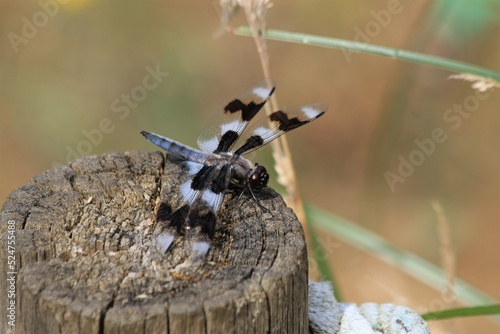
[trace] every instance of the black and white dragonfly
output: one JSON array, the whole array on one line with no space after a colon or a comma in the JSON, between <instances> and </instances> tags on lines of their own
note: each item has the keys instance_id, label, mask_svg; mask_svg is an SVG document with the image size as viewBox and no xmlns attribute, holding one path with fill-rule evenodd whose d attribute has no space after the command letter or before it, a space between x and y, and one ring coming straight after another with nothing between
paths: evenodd
<instances>
[{"instance_id":1,"label":"black and white dragonfly","mask_svg":"<svg viewBox=\"0 0 500 334\"><path fill-rule=\"evenodd\" d=\"M191 242L192 251L204 256L209 251L210 242L214 235L218 212L224 197L229 189L240 189L241 193L247 189L255 200L253 189L266 187L270 176L263 165L253 164L243 156L265 145L285 133L308 123L322 116L328 108L327 104L317 103L297 106L277 111L251 122L273 93L275 88L267 83L272 81L263 80L227 104L222 111L215 116L200 134L197 141L200 150L192 148L171 139L145 131L141 132L150 142L163 149L177 160L181 161L181 166L188 172L188 179L178 188L184 204L172 211L168 205L160 205L157 215L157 223L162 224L161 233L155 238L165 253L171 246L176 236L183 233Z\"/></svg>"}]
</instances>

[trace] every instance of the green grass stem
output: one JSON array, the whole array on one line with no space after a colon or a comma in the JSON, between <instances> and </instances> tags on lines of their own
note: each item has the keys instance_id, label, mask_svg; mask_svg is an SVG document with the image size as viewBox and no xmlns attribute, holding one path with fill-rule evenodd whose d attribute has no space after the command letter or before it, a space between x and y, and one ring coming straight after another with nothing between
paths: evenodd
<instances>
[{"instance_id":1,"label":"green grass stem","mask_svg":"<svg viewBox=\"0 0 500 334\"><path fill-rule=\"evenodd\" d=\"M287 42L330 48L339 49L345 52L355 52L378 55L429 66L453 72L471 74L500 82L500 72L495 71L467 63L449 59L405 50L375 45L353 41L307 34L290 32L277 30L266 30L265 35L265 39ZM239 27L233 31L236 35L247 36L252 36L249 27Z\"/></svg>"}]
</instances>

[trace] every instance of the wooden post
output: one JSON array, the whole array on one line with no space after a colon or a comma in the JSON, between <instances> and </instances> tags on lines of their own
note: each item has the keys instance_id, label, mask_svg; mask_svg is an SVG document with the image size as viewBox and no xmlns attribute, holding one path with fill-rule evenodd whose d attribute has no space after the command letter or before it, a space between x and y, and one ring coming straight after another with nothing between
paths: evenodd
<instances>
[{"instance_id":1,"label":"wooden post","mask_svg":"<svg viewBox=\"0 0 500 334\"><path fill-rule=\"evenodd\" d=\"M128 152L107 154L82 158L34 177L31 183L13 191L2 208L0 226L1 245L0 250L0 332L24 333L308 333L307 302L307 259L303 231L293 212L286 207L281 197L271 189L258 190L259 202L270 211L265 211L245 194L239 201L228 194L220 212L213 245L205 262L186 263L188 248L182 237L176 239L173 249L166 254L162 253L154 239L155 212L161 200L178 206L177 187L185 176L176 164L165 161L160 152Z\"/></svg>"}]
</instances>

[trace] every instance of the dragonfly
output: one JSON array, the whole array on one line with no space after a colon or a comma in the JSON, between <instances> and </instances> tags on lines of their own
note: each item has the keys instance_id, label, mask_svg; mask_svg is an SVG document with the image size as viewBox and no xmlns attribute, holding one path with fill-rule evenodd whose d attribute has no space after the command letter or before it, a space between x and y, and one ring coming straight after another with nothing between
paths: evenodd
<instances>
[{"instance_id":1,"label":"dragonfly","mask_svg":"<svg viewBox=\"0 0 500 334\"><path fill-rule=\"evenodd\" d=\"M192 251L204 257L208 253L214 236L218 213L225 195L235 189L241 192L248 191L257 202L254 190L266 187L269 180L269 175L265 167L257 163L253 164L243 156L262 147L282 135L306 124L322 116L328 109L327 104L318 102L286 108L261 117L255 117L275 91L274 80L265 79L248 89L232 100L211 120L197 138L198 150L176 141L151 132L141 131L142 135L153 144L165 150L167 154L174 158L187 173L188 177L178 188L182 200L180 206L174 210L164 202L160 203L155 221L161 225L161 231L156 237L156 241L165 253L169 250L178 235L183 235L190 241Z\"/></svg>"}]
</instances>

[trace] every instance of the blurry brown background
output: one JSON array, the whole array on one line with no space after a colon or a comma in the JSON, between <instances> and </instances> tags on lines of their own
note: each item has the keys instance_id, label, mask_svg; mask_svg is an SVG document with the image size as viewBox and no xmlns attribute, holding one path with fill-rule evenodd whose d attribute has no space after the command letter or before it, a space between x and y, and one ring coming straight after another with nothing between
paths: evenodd
<instances>
[{"instance_id":1,"label":"blurry brown background","mask_svg":"<svg viewBox=\"0 0 500 334\"><path fill-rule=\"evenodd\" d=\"M496 298L500 298L500 120L499 116L500 90L479 101L469 82L448 79L449 72L378 56L278 42L269 42L272 76L277 84L277 96L282 106L324 100L331 110L320 120L289 135L304 200L372 230L399 246L440 265L436 217L430 201L439 201L451 226L458 276ZM218 10L211 1L119 1L73 0L61 5L55 0L29 1L0 0L0 30L3 42L0 63L0 157L0 203L16 188L29 182L32 177L58 164L64 164L78 155L101 154L109 151L156 150L138 132L147 129L193 146L205 122L231 98L263 78L253 40L225 33L215 38L220 27ZM417 51L455 59L500 71L500 26L498 1L337 1L276 1L268 14L268 28L315 34ZM326 236L324 240L331 245L330 259L345 299L354 302L391 302L407 305L421 312L454 306L442 294L370 256ZM446 138L406 179L390 188L383 173L397 173L400 157L407 159L418 149L414 141L430 139L434 128L443 128ZM431 323L434 333L491 333L500 328L491 318L479 317ZM272 166L269 148L254 155L253 160ZM470 115L465 117L447 110L469 102ZM144 84L146 77L157 68L162 73L156 86L153 79ZM389 17L383 15L394 2L400 4ZM241 12L231 25L246 24ZM123 99L132 94L129 106Z\"/></svg>"}]
</instances>

